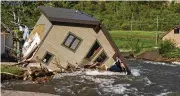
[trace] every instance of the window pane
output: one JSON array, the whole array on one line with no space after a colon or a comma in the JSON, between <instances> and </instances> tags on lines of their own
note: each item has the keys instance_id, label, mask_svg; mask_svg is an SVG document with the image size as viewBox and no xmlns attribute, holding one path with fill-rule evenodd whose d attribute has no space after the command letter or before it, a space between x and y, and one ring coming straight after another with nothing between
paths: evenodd
<instances>
[{"instance_id":1,"label":"window pane","mask_svg":"<svg viewBox=\"0 0 180 96\"><path fill-rule=\"evenodd\" d=\"M78 45L80 41L79 39L76 39L73 43L70 48L74 50L75 50Z\"/></svg>"},{"instance_id":2,"label":"window pane","mask_svg":"<svg viewBox=\"0 0 180 96\"><path fill-rule=\"evenodd\" d=\"M75 37L71 35L69 35L64 44L64 46L65 44L68 48Z\"/></svg>"},{"instance_id":3,"label":"window pane","mask_svg":"<svg viewBox=\"0 0 180 96\"><path fill-rule=\"evenodd\" d=\"M101 47L97 41L95 43L87 55L86 58L91 59L98 53L101 48Z\"/></svg>"},{"instance_id":4,"label":"window pane","mask_svg":"<svg viewBox=\"0 0 180 96\"><path fill-rule=\"evenodd\" d=\"M52 57L52 55L48 53L46 53L46 54L42 61L45 63L48 63L49 61Z\"/></svg>"},{"instance_id":5,"label":"window pane","mask_svg":"<svg viewBox=\"0 0 180 96\"><path fill-rule=\"evenodd\" d=\"M179 28L175 27L177 28L174 28L174 34L179 34Z\"/></svg>"},{"instance_id":6,"label":"window pane","mask_svg":"<svg viewBox=\"0 0 180 96\"><path fill-rule=\"evenodd\" d=\"M98 57L95 61L96 62L104 62L107 57L105 53L104 54L104 50Z\"/></svg>"}]
</instances>

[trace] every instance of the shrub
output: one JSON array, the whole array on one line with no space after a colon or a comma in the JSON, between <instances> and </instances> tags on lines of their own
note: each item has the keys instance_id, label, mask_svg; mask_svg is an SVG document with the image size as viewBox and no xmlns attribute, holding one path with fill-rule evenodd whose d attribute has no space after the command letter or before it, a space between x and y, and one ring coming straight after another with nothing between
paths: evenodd
<instances>
[{"instance_id":1,"label":"shrub","mask_svg":"<svg viewBox=\"0 0 180 96\"><path fill-rule=\"evenodd\" d=\"M162 54L166 53L171 52L171 51L176 49L175 45L176 45L173 41L169 40L164 40L166 41L162 41L160 44L159 53Z\"/></svg>"},{"instance_id":2,"label":"shrub","mask_svg":"<svg viewBox=\"0 0 180 96\"><path fill-rule=\"evenodd\" d=\"M175 49L175 50L162 54L163 57L174 58L180 58L180 49L178 48Z\"/></svg>"}]
</instances>

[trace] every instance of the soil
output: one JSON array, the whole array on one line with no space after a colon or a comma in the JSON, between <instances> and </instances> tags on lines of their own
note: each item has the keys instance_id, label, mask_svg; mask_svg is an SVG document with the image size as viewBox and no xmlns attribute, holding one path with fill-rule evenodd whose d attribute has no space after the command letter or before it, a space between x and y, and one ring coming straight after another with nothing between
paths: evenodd
<instances>
[{"instance_id":1,"label":"soil","mask_svg":"<svg viewBox=\"0 0 180 96\"><path fill-rule=\"evenodd\" d=\"M7 90L1 89L1 95L4 96L59 96L57 95L46 93L32 92L18 91L11 90Z\"/></svg>"},{"instance_id":2,"label":"soil","mask_svg":"<svg viewBox=\"0 0 180 96\"><path fill-rule=\"evenodd\" d=\"M174 62L180 62L180 58L170 58L162 57L157 50L151 50L153 51L148 51L144 53L143 53L136 57L136 59L140 59L153 61L158 62L165 62L169 63Z\"/></svg>"}]
</instances>

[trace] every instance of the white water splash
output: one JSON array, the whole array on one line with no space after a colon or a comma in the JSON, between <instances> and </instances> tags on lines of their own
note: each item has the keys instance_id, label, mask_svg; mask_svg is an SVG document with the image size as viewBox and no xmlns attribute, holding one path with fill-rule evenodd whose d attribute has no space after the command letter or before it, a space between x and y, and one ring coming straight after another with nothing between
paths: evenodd
<instances>
[{"instance_id":1,"label":"white water splash","mask_svg":"<svg viewBox=\"0 0 180 96\"><path fill-rule=\"evenodd\" d=\"M130 86L130 84L117 84L115 85L103 86L104 87L103 90L105 92L110 92L118 94L124 94L124 92L130 90L125 87Z\"/></svg>"},{"instance_id":2,"label":"white water splash","mask_svg":"<svg viewBox=\"0 0 180 96\"><path fill-rule=\"evenodd\" d=\"M158 65L163 65L167 66L176 67L177 65L167 63L161 62L157 62L149 61L145 61L143 62L148 63Z\"/></svg>"},{"instance_id":3,"label":"white water splash","mask_svg":"<svg viewBox=\"0 0 180 96\"><path fill-rule=\"evenodd\" d=\"M90 75L94 76L99 75L112 75L110 76L115 75L128 75L126 73L122 72L117 72L105 71L91 70L80 70L82 71L77 71L70 73L61 73L57 74L52 78L57 79L58 79L65 76L75 76L86 75Z\"/></svg>"},{"instance_id":4,"label":"white water splash","mask_svg":"<svg viewBox=\"0 0 180 96\"><path fill-rule=\"evenodd\" d=\"M99 90L100 88L103 92L108 93L123 94L128 93L132 91L137 91L137 89L132 87L133 88L126 88L130 86L130 84L114 84L115 80L116 79L109 79L99 78L92 76L81 76L82 79L86 79L95 82L93 83L97 83L99 87Z\"/></svg>"},{"instance_id":5,"label":"white water splash","mask_svg":"<svg viewBox=\"0 0 180 96\"><path fill-rule=\"evenodd\" d=\"M62 87L58 88L60 87L55 87L54 90L59 93L64 93L62 92L70 93L74 95L76 94L72 91L72 90L67 87Z\"/></svg>"},{"instance_id":6,"label":"white water splash","mask_svg":"<svg viewBox=\"0 0 180 96\"><path fill-rule=\"evenodd\" d=\"M102 91L106 92L110 92L118 94L124 94L124 91L128 90L123 86L127 86L124 84L125 85L121 84L113 85L114 81L114 79L109 79L97 78L90 76L81 76L81 78L86 78L84 79L90 80L94 82L99 84L100 89L102 89Z\"/></svg>"},{"instance_id":7,"label":"white water splash","mask_svg":"<svg viewBox=\"0 0 180 96\"><path fill-rule=\"evenodd\" d=\"M92 81L96 83L101 83L101 84L105 83L106 84L110 84L114 83L114 79L110 79L98 78L90 76L80 76L81 78L86 79Z\"/></svg>"},{"instance_id":8,"label":"white water splash","mask_svg":"<svg viewBox=\"0 0 180 96\"><path fill-rule=\"evenodd\" d=\"M155 96L168 96L169 93L173 93L171 92L164 92L166 93L161 93Z\"/></svg>"},{"instance_id":9,"label":"white water splash","mask_svg":"<svg viewBox=\"0 0 180 96\"><path fill-rule=\"evenodd\" d=\"M131 69L131 72L133 76L140 76L140 70L136 69Z\"/></svg>"},{"instance_id":10,"label":"white water splash","mask_svg":"<svg viewBox=\"0 0 180 96\"><path fill-rule=\"evenodd\" d=\"M143 79L146 81L146 85L151 85L153 83L146 77Z\"/></svg>"},{"instance_id":11,"label":"white water splash","mask_svg":"<svg viewBox=\"0 0 180 96\"><path fill-rule=\"evenodd\" d=\"M88 70L84 73L86 73L86 75L127 75L127 74L123 72L119 73L121 72L116 72L104 71L92 70L94 71L90 70Z\"/></svg>"},{"instance_id":12,"label":"white water splash","mask_svg":"<svg viewBox=\"0 0 180 96\"><path fill-rule=\"evenodd\" d=\"M81 70L82 71L77 71L70 73L63 73L55 74L53 78L54 79L58 79L65 76L74 76L83 75L83 71Z\"/></svg>"}]
</instances>

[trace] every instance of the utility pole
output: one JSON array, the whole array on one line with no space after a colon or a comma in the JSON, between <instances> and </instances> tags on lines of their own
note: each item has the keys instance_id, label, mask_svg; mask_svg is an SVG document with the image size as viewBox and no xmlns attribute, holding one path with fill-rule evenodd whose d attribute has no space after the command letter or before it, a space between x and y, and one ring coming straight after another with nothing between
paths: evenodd
<instances>
[{"instance_id":1,"label":"utility pole","mask_svg":"<svg viewBox=\"0 0 180 96\"><path fill-rule=\"evenodd\" d=\"M156 38L156 47L158 43L158 25L159 27L158 22L159 24L158 19L158 15L157 18L157 25Z\"/></svg>"},{"instance_id":2,"label":"utility pole","mask_svg":"<svg viewBox=\"0 0 180 96\"><path fill-rule=\"evenodd\" d=\"M132 12L131 21L131 31L132 33L132 28L133 18L133 14Z\"/></svg>"}]
</instances>

